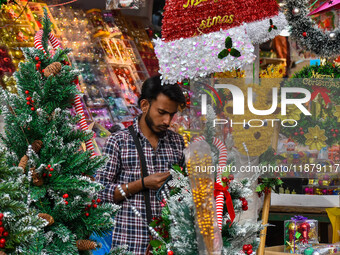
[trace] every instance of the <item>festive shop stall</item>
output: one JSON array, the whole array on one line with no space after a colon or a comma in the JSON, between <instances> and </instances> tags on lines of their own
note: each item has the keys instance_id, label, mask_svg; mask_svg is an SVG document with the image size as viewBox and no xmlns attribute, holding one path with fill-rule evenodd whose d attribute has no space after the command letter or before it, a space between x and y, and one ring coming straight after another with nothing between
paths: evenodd
<instances>
[{"instance_id":1,"label":"festive shop stall","mask_svg":"<svg viewBox=\"0 0 340 255\"><path fill-rule=\"evenodd\" d=\"M169 128L183 137L185 161L183 165L169 165L170 176L156 192L156 204L162 211L148 223L145 210L135 203L126 186L117 185L113 192L118 193L130 208L127 217L139 219L140 225L148 229L149 239L146 254L165 255L223 254L227 255L252 254L265 255L288 254L320 255L340 254L340 63L339 1L281 0L240 1L236 0L203 1L195 0L107 0L105 6L91 1L14 1L0 0L0 81L1 85L0 154L0 255L29 254L95 254L137 254L128 246L111 247L113 229L117 226L115 216L125 212L121 203L99 199L105 187L95 177L109 159L101 155L110 135L133 124L133 119L143 113L137 104L143 82L160 73L163 85L174 84L180 87L187 103L180 106Z\"/></svg>"}]
</instances>

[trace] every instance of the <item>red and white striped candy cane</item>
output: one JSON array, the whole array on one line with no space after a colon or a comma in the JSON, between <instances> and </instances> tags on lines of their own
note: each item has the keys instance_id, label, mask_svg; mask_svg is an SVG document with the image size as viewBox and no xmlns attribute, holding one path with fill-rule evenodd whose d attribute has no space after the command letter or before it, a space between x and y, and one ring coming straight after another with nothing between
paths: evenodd
<instances>
[{"instance_id":1,"label":"red and white striped candy cane","mask_svg":"<svg viewBox=\"0 0 340 255\"><path fill-rule=\"evenodd\" d=\"M35 36L34 41L35 48L36 48L43 51L46 55L46 52L42 44L43 30L41 30L37 32ZM51 33L50 32L48 38L51 43L54 50L55 50L62 47L61 46L59 40Z\"/></svg>"},{"instance_id":2,"label":"red and white striped candy cane","mask_svg":"<svg viewBox=\"0 0 340 255\"><path fill-rule=\"evenodd\" d=\"M85 119L85 116L83 108L81 104L81 100L79 95L75 95L74 106L77 114L81 116L80 125L81 129L84 131L88 130L88 126ZM45 55L47 54L42 44L43 30L41 30L36 33L34 40L35 49L36 48L43 51ZM51 42L53 49L56 50L61 47L59 40L51 33L50 33L48 37L50 42ZM95 157L93 142L92 144L92 139L90 139L85 142L86 146L86 150L91 151L91 158Z\"/></svg>"},{"instance_id":3,"label":"red and white striped candy cane","mask_svg":"<svg viewBox=\"0 0 340 255\"><path fill-rule=\"evenodd\" d=\"M226 147L223 142L219 139L215 137L214 137L213 141L213 145L219 150L219 158L218 165L219 165L217 174L218 173L216 181L217 183L222 184L221 179L221 169L225 169L225 168L227 164L227 151ZM222 230L223 213L224 203L224 196L223 192L219 192L219 193L216 197L216 210L219 229ZM194 142L202 141L206 140L204 136L201 136L194 139Z\"/></svg>"}]
</instances>

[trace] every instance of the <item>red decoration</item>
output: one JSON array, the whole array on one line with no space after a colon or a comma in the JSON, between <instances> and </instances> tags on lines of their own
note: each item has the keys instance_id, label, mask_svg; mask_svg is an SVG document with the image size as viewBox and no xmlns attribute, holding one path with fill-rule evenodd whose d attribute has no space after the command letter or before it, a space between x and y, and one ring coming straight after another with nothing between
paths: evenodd
<instances>
[{"instance_id":1,"label":"red decoration","mask_svg":"<svg viewBox=\"0 0 340 255\"><path fill-rule=\"evenodd\" d=\"M94 204L93 207L96 208L97 208L97 204Z\"/></svg>"},{"instance_id":2,"label":"red decoration","mask_svg":"<svg viewBox=\"0 0 340 255\"><path fill-rule=\"evenodd\" d=\"M31 111L34 111L36 109L33 107L31 107Z\"/></svg>"},{"instance_id":3,"label":"red decoration","mask_svg":"<svg viewBox=\"0 0 340 255\"><path fill-rule=\"evenodd\" d=\"M101 201L98 197L97 202L98 203L102 202Z\"/></svg>"},{"instance_id":4,"label":"red decoration","mask_svg":"<svg viewBox=\"0 0 340 255\"><path fill-rule=\"evenodd\" d=\"M234 175L230 174L229 177L230 180L234 180Z\"/></svg>"},{"instance_id":5,"label":"red decoration","mask_svg":"<svg viewBox=\"0 0 340 255\"><path fill-rule=\"evenodd\" d=\"M64 200L65 199L69 197L69 195L67 193L63 195Z\"/></svg>"},{"instance_id":6,"label":"red decoration","mask_svg":"<svg viewBox=\"0 0 340 255\"><path fill-rule=\"evenodd\" d=\"M275 0L265 0L257 1L253 0L243 1L224 0L214 1L206 1L174 0L167 0L164 9L164 14L162 30L162 36L166 42L180 39L181 38L188 38L197 35L201 32L205 34L218 31L221 29L225 30L239 26L243 23L249 23L278 15L279 7Z\"/></svg>"},{"instance_id":7,"label":"red decoration","mask_svg":"<svg viewBox=\"0 0 340 255\"><path fill-rule=\"evenodd\" d=\"M169 255L173 255L175 253L172 251L168 251L167 255L168 254Z\"/></svg>"},{"instance_id":8,"label":"red decoration","mask_svg":"<svg viewBox=\"0 0 340 255\"><path fill-rule=\"evenodd\" d=\"M242 206L242 210L245 211L249 210L248 209L248 206Z\"/></svg>"},{"instance_id":9,"label":"red decoration","mask_svg":"<svg viewBox=\"0 0 340 255\"><path fill-rule=\"evenodd\" d=\"M6 237L10 234L8 232L4 232L3 235L4 236Z\"/></svg>"},{"instance_id":10,"label":"red decoration","mask_svg":"<svg viewBox=\"0 0 340 255\"><path fill-rule=\"evenodd\" d=\"M95 200L93 198L92 203L95 203Z\"/></svg>"},{"instance_id":11,"label":"red decoration","mask_svg":"<svg viewBox=\"0 0 340 255\"><path fill-rule=\"evenodd\" d=\"M49 174L49 177L52 177L52 174Z\"/></svg>"},{"instance_id":12,"label":"red decoration","mask_svg":"<svg viewBox=\"0 0 340 255\"><path fill-rule=\"evenodd\" d=\"M35 59L37 61L39 61L39 57L36 56Z\"/></svg>"},{"instance_id":13,"label":"red decoration","mask_svg":"<svg viewBox=\"0 0 340 255\"><path fill-rule=\"evenodd\" d=\"M307 32L303 32L302 36L303 34L303 37L307 37Z\"/></svg>"},{"instance_id":14,"label":"red decoration","mask_svg":"<svg viewBox=\"0 0 340 255\"><path fill-rule=\"evenodd\" d=\"M253 250L251 249L247 251L247 254L249 255L253 253Z\"/></svg>"},{"instance_id":15,"label":"red decoration","mask_svg":"<svg viewBox=\"0 0 340 255\"><path fill-rule=\"evenodd\" d=\"M88 217L89 215L89 213L85 213L85 216Z\"/></svg>"},{"instance_id":16,"label":"red decoration","mask_svg":"<svg viewBox=\"0 0 340 255\"><path fill-rule=\"evenodd\" d=\"M68 205L68 201L65 200L64 203L65 201L65 205Z\"/></svg>"},{"instance_id":17,"label":"red decoration","mask_svg":"<svg viewBox=\"0 0 340 255\"><path fill-rule=\"evenodd\" d=\"M300 224L299 228L299 232L302 234L302 238L301 242L304 243L308 243L308 235L310 230L310 226L309 223L305 222L301 224Z\"/></svg>"},{"instance_id":18,"label":"red decoration","mask_svg":"<svg viewBox=\"0 0 340 255\"><path fill-rule=\"evenodd\" d=\"M25 94L29 94L29 91L27 90L26 89Z\"/></svg>"},{"instance_id":19,"label":"red decoration","mask_svg":"<svg viewBox=\"0 0 340 255\"><path fill-rule=\"evenodd\" d=\"M7 243L6 242L6 239L2 238L1 240L0 238L0 243L3 244Z\"/></svg>"},{"instance_id":20,"label":"red decoration","mask_svg":"<svg viewBox=\"0 0 340 255\"><path fill-rule=\"evenodd\" d=\"M227 183L228 182L228 178L226 177L222 177L222 182Z\"/></svg>"}]
</instances>

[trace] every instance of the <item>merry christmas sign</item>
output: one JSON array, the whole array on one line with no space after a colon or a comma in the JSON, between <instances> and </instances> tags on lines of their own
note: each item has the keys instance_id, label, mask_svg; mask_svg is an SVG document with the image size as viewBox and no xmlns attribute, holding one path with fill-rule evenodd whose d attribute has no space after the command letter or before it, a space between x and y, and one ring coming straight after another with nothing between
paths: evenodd
<instances>
[{"instance_id":1,"label":"merry christmas sign","mask_svg":"<svg viewBox=\"0 0 340 255\"><path fill-rule=\"evenodd\" d=\"M222 0L166 0L162 30L162 39L155 40L156 50L156 54L160 63L160 71L165 82L174 82L187 78L203 77L211 73L218 72L240 68L244 65L253 62L255 58L253 53L254 49L252 43L260 43L274 37L282 31L286 25L284 15L279 13L279 7L275 0L252 1Z\"/></svg>"}]
</instances>

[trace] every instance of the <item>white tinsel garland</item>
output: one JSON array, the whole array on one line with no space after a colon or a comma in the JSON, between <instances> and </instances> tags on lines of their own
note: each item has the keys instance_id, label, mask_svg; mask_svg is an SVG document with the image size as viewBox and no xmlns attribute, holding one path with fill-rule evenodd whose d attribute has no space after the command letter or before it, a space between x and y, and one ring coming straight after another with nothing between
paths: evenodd
<instances>
[{"instance_id":1,"label":"white tinsel garland","mask_svg":"<svg viewBox=\"0 0 340 255\"><path fill-rule=\"evenodd\" d=\"M246 28L247 34L251 40L253 44L259 44L267 41L274 38L276 36L280 34L288 25L288 23L283 13L279 13L278 15L273 17L258 21L246 24ZM274 26L276 26L276 29L271 28L270 32L269 29L271 26L270 20L272 20L273 27Z\"/></svg>"},{"instance_id":2,"label":"white tinsel garland","mask_svg":"<svg viewBox=\"0 0 340 255\"><path fill-rule=\"evenodd\" d=\"M336 56L340 55L340 29L338 28L333 31L329 31L325 32L317 27L314 21L313 21L309 15L308 17L309 11L308 7L311 1L307 0L285 0L285 5L286 9L287 9L285 13L290 26L291 26L291 36L299 42L303 46L307 49L322 57L329 57Z\"/></svg>"},{"instance_id":3,"label":"white tinsel garland","mask_svg":"<svg viewBox=\"0 0 340 255\"><path fill-rule=\"evenodd\" d=\"M192 79L195 78L204 77L215 72L222 72L240 68L247 64L252 63L255 59L254 48L250 40L245 31L246 27L243 26L238 27L202 35L196 36L191 38L181 39L175 41L165 42L161 39L154 40L155 46L155 52L159 60L160 72L165 83L173 83L188 78ZM232 39L233 48L237 50L241 53L241 56L237 58L230 55L222 59L217 58L219 54L225 47L225 41L228 36Z\"/></svg>"}]
</instances>

